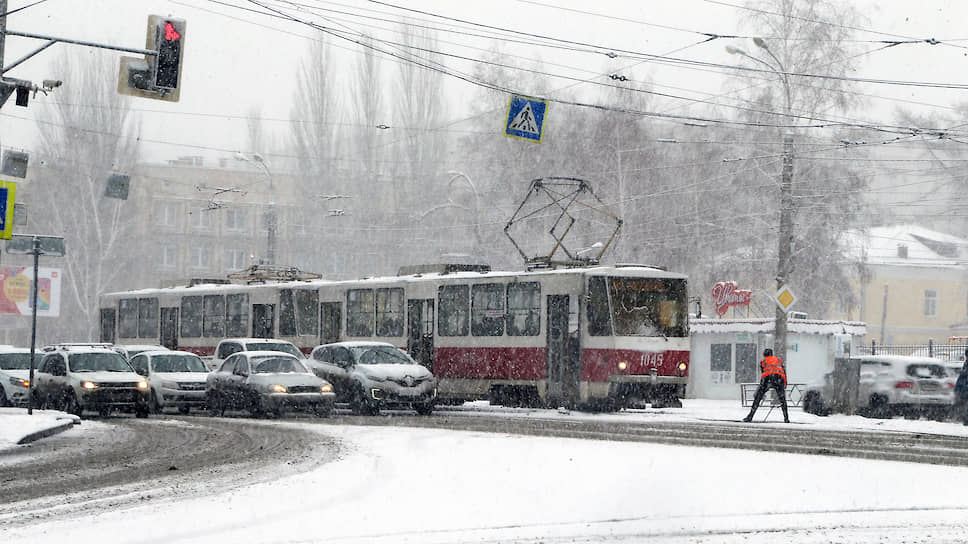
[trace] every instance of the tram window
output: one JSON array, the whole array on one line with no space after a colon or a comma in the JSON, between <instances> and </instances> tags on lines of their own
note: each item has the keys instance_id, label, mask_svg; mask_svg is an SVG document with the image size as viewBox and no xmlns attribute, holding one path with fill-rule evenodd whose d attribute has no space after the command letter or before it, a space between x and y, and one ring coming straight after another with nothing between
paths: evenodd
<instances>
[{"instance_id":1,"label":"tram window","mask_svg":"<svg viewBox=\"0 0 968 544\"><path fill-rule=\"evenodd\" d=\"M388 337L398 337L403 335L404 331L403 306L404 304L404 292L403 288L385 288L376 290L376 324L377 336Z\"/></svg>"},{"instance_id":2,"label":"tram window","mask_svg":"<svg viewBox=\"0 0 968 544\"><path fill-rule=\"evenodd\" d=\"M502 336L504 332L504 304L505 292L503 284L477 284L472 286L471 309L471 333L475 336Z\"/></svg>"},{"instance_id":3,"label":"tram window","mask_svg":"<svg viewBox=\"0 0 968 544\"><path fill-rule=\"evenodd\" d=\"M686 302L685 284L684 280L641 278L609 278L609 291L614 330L615 335L642 336L687 337Z\"/></svg>"},{"instance_id":4,"label":"tram window","mask_svg":"<svg viewBox=\"0 0 968 544\"><path fill-rule=\"evenodd\" d=\"M537 336L540 331L540 284L536 281L507 284L507 334L511 336Z\"/></svg>"},{"instance_id":5,"label":"tram window","mask_svg":"<svg viewBox=\"0 0 968 544\"><path fill-rule=\"evenodd\" d=\"M121 338L136 338L138 330L138 299L121 299L119 302L119 311L118 336Z\"/></svg>"},{"instance_id":6,"label":"tram window","mask_svg":"<svg viewBox=\"0 0 968 544\"><path fill-rule=\"evenodd\" d=\"M347 336L364 337L373 335L375 314L374 307L374 294L372 289L352 289L347 291Z\"/></svg>"},{"instance_id":7,"label":"tram window","mask_svg":"<svg viewBox=\"0 0 968 544\"><path fill-rule=\"evenodd\" d=\"M180 314L180 332L182 337L192 337L196 338L202 336L202 329L203 301L201 296L187 296L182 298Z\"/></svg>"},{"instance_id":8,"label":"tram window","mask_svg":"<svg viewBox=\"0 0 968 544\"><path fill-rule=\"evenodd\" d=\"M204 307L203 324L203 336L210 337L221 338L225 336L225 299L223 295L205 295L203 302Z\"/></svg>"},{"instance_id":9,"label":"tram window","mask_svg":"<svg viewBox=\"0 0 968 544\"><path fill-rule=\"evenodd\" d=\"M318 335L319 325L319 295L317 290L306 290L304 289L295 291L296 321L296 331L298 335L307 336L314 336Z\"/></svg>"},{"instance_id":10,"label":"tram window","mask_svg":"<svg viewBox=\"0 0 968 544\"><path fill-rule=\"evenodd\" d=\"M159 303L157 298L142 298L138 300L138 336L142 338L156 338L158 334Z\"/></svg>"},{"instance_id":11,"label":"tram window","mask_svg":"<svg viewBox=\"0 0 968 544\"><path fill-rule=\"evenodd\" d=\"M279 332L280 336L296 336L296 314L293 290L289 289L280 290Z\"/></svg>"},{"instance_id":12,"label":"tram window","mask_svg":"<svg viewBox=\"0 0 968 544\"><path fill-rule=\"evenodd\" d=\"M608 336L612 334L608 295L604 277L590 277L588 283L588 298L587 311L589 334L593 336Z\"/></svg>"},{"instance_id":13,"label":"tram window","mask_svg":"<svg viewBox=\"0 0 968 544\"><path fill-rule=\"evenodd\" d=\"M469 302L469 289L467 285L445 285L439 287L438 294L439 301L438 322L438 331L441 336L466 336L468 332Z\"/></svg>"},{"instance_id":14,"label":"tram window","mask_svg":"<svg viewBox=\"0 0 968 544\"><path fill-rule=\"evenodd\" d=\"M226 296L226 336L231 337L241 337L247 335L248 325L248 294L230 294Z\"/></svg>"}]
</instances>

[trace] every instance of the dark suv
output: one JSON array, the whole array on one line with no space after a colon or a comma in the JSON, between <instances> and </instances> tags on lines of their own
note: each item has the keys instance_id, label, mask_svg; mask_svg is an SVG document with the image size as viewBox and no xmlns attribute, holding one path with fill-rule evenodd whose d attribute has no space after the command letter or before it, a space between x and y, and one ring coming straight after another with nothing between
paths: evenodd
<instances>
[{"instance_id":1,"label":"dark suv","mask_svg":"<svg viewBox=\"0 0 968 544\"><path fill-rule=\"evenodd\" d=\"M61 344L44 348L45 354L35 375L35 392L42 406L60 410L80 416L84 410L94 411L105 417L113 411L133 412L139 418L147 417L149 412L149 384L143 377L135 373L125 359L108 345L85 344L81 345Z\"/></svg>"}]
</instances>

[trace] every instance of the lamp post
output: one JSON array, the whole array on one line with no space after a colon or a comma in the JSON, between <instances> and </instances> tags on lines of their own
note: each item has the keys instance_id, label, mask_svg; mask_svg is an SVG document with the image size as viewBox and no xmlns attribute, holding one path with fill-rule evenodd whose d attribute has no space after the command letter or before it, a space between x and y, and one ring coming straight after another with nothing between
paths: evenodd
<instances>
[{"instance_id":1,"label":"lamp post","mask_svg":"<svg viewBox=\"0 0 968 544\"><path fill-rule=\"evenodd\" d=\"M792 270L793 215L794 207L792 195L793 175L793 133L787 129L783 135L783 155L780 184L780 211L778 241L778 257L776 277L777 290L778 292L785 286L787 278ZM792 110L791 89L787 72L783 64L768 47L765 41L758 37L753 39L755 45L765 51L775 62L776 66L749 54L737 47L726 46L726 51L731 54L739 54L765 66L779 77L785 91L785 117L790 121ZM787 360L787 311L778 305L776 311L774 347L774 354L786 363Z\"/></svg>"},{"instance_id":2,"label":"lamp post","mask_svg":"<svg viewBox=\"0 0 968 544\"><path fill-rule=\"evenodd\" d=\"M276 240L277 218L275 207L275 193L273 179L266 161L262 155L258 153L251 154L251 157L239 152L235 156L236 160L255 163L262 169L267 178L269 191L268 200L266 204L265 218L267 234L266 247L265 264L276 264Z\"/></svg>"}]
</instances>

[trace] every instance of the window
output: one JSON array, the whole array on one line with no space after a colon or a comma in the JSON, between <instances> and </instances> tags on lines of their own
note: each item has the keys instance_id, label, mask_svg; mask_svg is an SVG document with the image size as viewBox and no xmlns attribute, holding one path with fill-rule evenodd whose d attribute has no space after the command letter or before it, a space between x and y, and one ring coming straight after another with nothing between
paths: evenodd
<instances>
[{"instance_id":1,"label":"window","mask_svg":"<svg viewBox=\"0 0 968 544\"><path fill-rule=\"evenodd\" d=\"M588 288L589 299L588 308L589 333L598 336L613 334L619 336L674 337L687 337L687 327L686 280L651 278L591 277L589 281Z\"/></svg>"},{"instance_id":2,"label":"window","mask_svg":"<svg viewBox=\"0 0 968 544\"><path fill-rule=\"evenodd\" d=\"M175 268L177 265L177 248L173 246L162 246L159 248L158 259L158 263L159 267L168 268Z\"/></svg>"},{"instance_id":3,"label":"window","mask_svg":"<svg viewBox=\"0 0 968 544\"><path fill-rule=\"evenodd\" d=\"M587 305L587 311L589 334L593 336L608 336L612 334L611 329L611 319L609 311L609 303L606 285L604 277L590 277L588 283L588 290L589 302Z\"/></svg>"},{"instance_id":4,"label":"window","mask_svg":"<svg viewBox=\"0 0 968 544\"><path fill-rule=\"evenodd\" d=\"M230 231L241 232L246 230L246 210L235 208L228 208L226 211L226 229Z\"/></svg>"},{"instance_id":5,"label":"window","mask_svg":"<svg viewBox=\"0 0 968 544\"><path fill-rule=\"evenodd\" d=\"M376 290L376 316L377 336L390 337L398 337L403 335L404 331L404 319L403 315L404 301L404 288L385 288Z\"/></svg>"},{"instance_id":6,"label":"window","mask_svg":"<svg viewBox=\"0 0 968 544\"><path fill-rule=\"evenodd\" d=\"M194 247L190 249L191 261L191 268L200 269L208 269L211 265L211 249L206 247Z\"/></svg>"},{"instance_id":7,"label":"window","mask_svg":"<svg viewBox=\"0 0 968 544\"><path fill-rule=\"evenodd\" d=\"M192 337L196 338L202 336L202 331L203 301L201 296L187 296L182 298L180 314L180 332L182 337Z\"/></svg>"},{"instance_id":8,"label":"window","mask_svg":"<svg viewBox=\"0 0 968 544\"><path fill-rule=\"evenodd\" d=\"M471 287L471 333L475 336L502 336L504 332L504 316L505 291L504 284L476 284Z\"/></svg>"},{"instance_id":9,"label":"window","mask_svg":"<svg viewBox=\"0 0 968 544\"><path fill-rule=\"evenodd\" d=\"M932 289L926 289L924 292L924 316L930 318L935 318L938 314L938 295L936 290Z\"/></svg>"},{"instance_id":10,"label":"window","mask_svg":"<svg viewBox=\"0 0 968 544\"><path fill-rule=\"evenodd\" d=\"M760 372L757 355L757 345L753 343L737 343L735 346L735 379L736 383L751 383L759 381Z\"/></svg>"},{"instance_id":11,"label":"window","mask_svg":"<svg viewBox=\"0 0 968 544\"><path fill-rule=\"evenodd\" d=\"M157 202L156 204L155 213L156 225L160 227L165 227L172 228L177 227L177 212L178 204L171 202Z\"/></svg>"},{"instance_id":12,"label":"window","mask_svg":"<svg viewBox=\"0 0 968 544\"><path fill-rule=\"evenodd\" d=\"M226 296L226 336L232 337L245 336L247 335L248 322L247 318L248 314L248 294L230 294Z\"/></svg>"},{"instance_id":13,"label":"window","mask_svg":"<svg viewBox=\"0 0 968 544\"><path fill-rule=\"evenodd\" d=\"M225 299L223 295L206 295L203 299L203 336L210 337L221 338L225 336Z\"/></svg>"},{"instance_id":14,"label":"window","mask_svg":"<svg viewBox=\"0 0 968 544\"><path fill-rule=\"evenodd\" d=\"M196 205L192 207L190 214L190 222L192 229L199 230L210 230L213 226L213 214L205 208L199 205Z\"/></svg>"},{"instance_id":15,"label":"window","mask_svg":"<svg viewBox=\"0 0 968 544\"><path fill-rule=\"evenodd\" d=\"M119 311L118 336L121 338L133 338L137 337L138 329L138 320L139 314L138 299L121 299L119 302Z\"/></svg>"},{"instance_id":16,"label":"window","mask_svg":"<svg viewBox=\"0 0 968 544\"><path fill-rule=\"evenodd\" d=\"M441 336L466 336L468 332L469 308L469 287L465 285L445 285L439 287L438 292L439 303L438 320L438 331Z\"/></svg>"},{"instance_id":17,"label":"window","mask_svg":"<svg viewBox=\"0 0 968 544\"><path fill-rule=\"evenodd\" d=\"M280 313L279 334L283 336L316 336L318 332L318 291L305 289L295 290L283 288L280 292Z\"/></svg>"},{"instance_id":18,"label":"window","mask_svg":"<svg viewBox=\"0 0 968 544\"><path fill-rule=\"evenodd\" d=\"M540 328L540 284L536 282L525 282L521 283L512 283L507 286L507 334L511 336L535 336L539 334Z\"/></svg>"},{"instance_id":19,"label":"window","mask_svg":"<svg viewBox=\"0 0 968 544\"><path fill-rule=\"evenodd\" d=\"M247 264L246 252L241 249L228 249L226 252L226 269L230 271L237 271L246 268Z\"/></svg>"},{"instance_id":20,"label":"window","mask_svg":"<svg viewBox=\"0 0 968 544\"><path fill-rule=\"evenodd\" d=\"M138 336L142 338L154 338L158 337L159 303L157 298L142 298L138 300Z\"/></svg>"},{"instance_id":21,"label":"window","mask_svg":"<svg viewBox=\"0 0 968 544\"><path fill-rule=\"evenodd\" d=\"M712 344L710 347L710 371L715 372L730 372L732 369L732 344Z\"/></svg>"},{"instance_id":22,"label":"window","mask_svg":"<svg viewBox=\"0 0 968 544\"><path fill-rule=\"evenodd\" d=\"M347 336L373 336L375 315L374 308L374 294L372 290L368 289L355 289L347 291Z\"/></svg>"}]
</instances>

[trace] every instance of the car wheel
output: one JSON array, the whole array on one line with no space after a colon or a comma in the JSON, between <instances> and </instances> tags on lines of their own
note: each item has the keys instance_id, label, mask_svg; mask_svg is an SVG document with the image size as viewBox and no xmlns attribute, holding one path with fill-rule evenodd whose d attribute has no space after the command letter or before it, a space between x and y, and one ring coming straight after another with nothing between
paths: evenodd
<instances>
[{"instance_id":1,"label":"car wheel","mask_svg":"<svg viewBox=\"0 0 968 544\"><path fill-rule=\"evenodd\" d=\"M891 417L891 409L887 398L881 395L873 395L870 400L869 413L871 418L886 419Z\"/></svg>"},{"instance_id":2,"label":"car wheel","mask_svg":"<svg viewBox=\"0 0 968 544\"><path fill-rule=\"evenodd\" d=\"M431 402L425 403L414 404L413 407L417 414L423 416L427 416L431 415L434 409L434 404Z\"/></svg>"},{"instance_id":3,"label":"car wheel","mask_svg":"<svg viewBox=\"0 0 968 544\"><path fill-rule=\"evenodd\" d=\"M185 405L177 407L180 414L185 415L189 414L190 410L190 406Z\"/></svg>"},{"instance_id":4,"label":"car wheel","mask_svg":"<svg viewBox=\"0 0 968 544\"><path fill-rule=\"evenodd\" d=\"M75 394L72 391L67 393L64 399L62 407L63 411L77 416L81 416L83 408L76 398Z\"/></svg>"},{"instance_id":5,"label":"car wheel","mask_svg":"<svg viewBox=\"0 0 968 544\"><path fill-rule=\"evenodd\" d=\"M154 390L152 390L150 396L150 403L149 405L152 413L156 414L160 414L163 412L163 408L160 404L158 400L157 396Z\"/></svg>"},{"instance_id":6,"label":"car wheel","mask_svg":"<svg viewBox=\"0 0 968 544\"><path fill-rule=\"evenodd\" d=\"M11 404L7 396L3 387L0 387L0 407L7 407L11 405Z\"/></svg>"},{"instance_id":7,"label":"car wheel","mask_svg":"<svg viewBox=\"0 0 968 544\"><path fill-rule=\"evenodd\" d=\"M138 418L148 418L150 409L148 405L139 404L135 406L135 416Z\"/></svg>"},{"instance_id":8,"label":"car wheel","mask_svg":"<svg viewBox=\"0 0 968 544\"><path fill-rule=\"evenodd\" d=\"M332 411L332 407L327 405L317 405L314 410L316 416L322 418L326 418L330 417Z\"/></svg>"},{"instance_id":9,"label":"car wheel","mask_svg":"<svg viewBox=\"0 0 968 544\"><path fill-rule=\"evenodd\" d=\"M267 414L261 398L262 397L256 396L250 401L248 412L249 411L251 416L257 418L261 418L266 417Z\"/></svg>"},{"instance_id":10,"label":"car wheel","mask_svg":"<svg viewBox=\"0 0 968 544\"><path fill-rule=\"evenodd\" d=\"M379 408L371 405L365 397L365 393L362 385L357 385L350 402L350 408L355 415L379 415Z\"/></svg>"}]
</instances>

